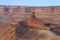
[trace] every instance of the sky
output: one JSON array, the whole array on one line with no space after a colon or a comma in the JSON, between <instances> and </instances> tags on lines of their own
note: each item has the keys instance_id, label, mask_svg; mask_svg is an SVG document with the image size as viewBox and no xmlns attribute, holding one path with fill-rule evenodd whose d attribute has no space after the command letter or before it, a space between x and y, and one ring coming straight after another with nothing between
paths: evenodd
<instances>
[{"instance_id":1,"label":"sky","mask_svg":"<svg viewBox=\"0 0 60 40\"><path fill-rule=\"evenodd\" d=\"M18 6L60 6L60 0L0 0L0 5L6 5L11 6L9 5Z\"/></svg>"}]
</instances>

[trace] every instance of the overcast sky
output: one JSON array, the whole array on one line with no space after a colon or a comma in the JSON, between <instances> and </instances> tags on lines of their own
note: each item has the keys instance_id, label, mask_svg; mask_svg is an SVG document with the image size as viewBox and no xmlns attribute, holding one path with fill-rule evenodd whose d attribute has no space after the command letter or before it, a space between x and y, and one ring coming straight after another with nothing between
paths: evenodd
<instances>
[{"instance_id":1,"label":"overcast sky","mask_svg":"<svg viewBox=\"0 0 60 40\"><path fill-rule=\"evenodd\" d=\"M25 6L60 6L60 0L0 0L0 5L12 5Z\"/></svg>"}]
</instances>

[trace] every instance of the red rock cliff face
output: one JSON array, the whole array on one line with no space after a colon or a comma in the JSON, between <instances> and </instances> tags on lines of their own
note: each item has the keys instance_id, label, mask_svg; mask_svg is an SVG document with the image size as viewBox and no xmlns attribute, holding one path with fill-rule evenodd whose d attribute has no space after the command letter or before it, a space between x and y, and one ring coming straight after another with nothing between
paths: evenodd
<instances>
[{"instance_id":1,"label":"red rock cliff face","mask_svg":"<svg viewBox=\"0 0 60 40\"><path fill-rule=\"evenodd\" d=\"M33 7L21 6L0 6L0 15L2 15L0 18L2 20L0 20L2 23L10 23L14 24L21 20L23 20L31 16L29 15L33 12L35 12L36 15L38 19L40 19L46 22L54 23L59 24L60 23L59 19L60 21L60 6L56 6L44 7ZM4 22L4 21L5 21L6 22ZM12 23L12 21L13 21L13 22Z\"/></svg>"},{"instance_id":2,"label":"red rock cliff face","mask_svg":"<svg viewBox=\"0 0 60 40\"><path fill-rule=\"evenodd\" d=\"M55 7L54 5L53 7L26 7L27 6L23 7L23 6L0 6L0 24L2 27L0 27L0 40L25 40L25 39L20 39L20 38L16 37L16 33L15 33L16 32L15 29L16 29L16 25L15 24L17 24L19 21L24 21L25 19L27 19L26 23L25 24L29 26L32 26L38 29L37 31L39 31L37 32L39 35L38 35L40 37L37 39L34 38L34 39L33 38L29 40L40 40L41 39L41 40L60 40L60 36L55 35L54 33L52 33L51 31L49 31L49 27L45 27L45 26L43 26L43 23L40 21L36 20L39 19L42 20L44 23L54 23L54 24L59 24L60 23L60 19L59 19L60 18L59 15L60 15L60 7L57 6ZM36 14L36 17L37 19L29 17L31 16L32 12L34 12ZM31 32L32 30L36 31L35 29L31 29ZM39 30L38 28L40 28ZM20 30L17 30L20 31ZM47 33L47 32L49 32ZM42 34L42 33L44 33ZM28 18L28 19L27 18ZM20 26L19 27L20 27ZM40 30L41 29L41 30ZM34 36L35 37L35 36ZM48 38L48 39L47 39ZM27 40L28 40L28 39Z\"/></svg>"}]
</instances>

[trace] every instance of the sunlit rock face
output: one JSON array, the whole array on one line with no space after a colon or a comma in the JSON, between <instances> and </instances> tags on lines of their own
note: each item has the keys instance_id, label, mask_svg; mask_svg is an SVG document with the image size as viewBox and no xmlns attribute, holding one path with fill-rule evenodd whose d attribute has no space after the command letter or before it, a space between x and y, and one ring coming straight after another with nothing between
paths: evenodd
<instances>
[{"instance_id":1,"label":"sunlit rock face","mask_svg":"<svg viewBox=\"0 0 60 40\"><path fill-rule=\"evenodd\" d=\"M54 33L53 30L55 29L51 30L51 28L55 28L55 24L54 26L53 24L54 27L51 27L51 23L50 25L44 25L44 22L40 20L38 20L35 16L31 16L31 17L27 19L24 21L22 21L18 23L16 29L15 28L16 33L16 37L21 38L19 39L23 39L26 40L24 39L29 40L50 40L55 37L60 37ZM49 27L48 28L48 26L49 26Z\"/></svg>"},{"instance_id":2,"label":"sunlit rock face","mask_svg":"<svg viewBox=\"0 0 60 40\"><path fill-rule=\"evenodd\" d=\"M16 37L21 38L21 39L30 39L32 40L35 39L35 40L38 40L40 37L41 39L46 39L48 35L46 35L44 31L49 30L49 28L44 26L44 23L40 20L37 19L36 17L34 16L35 14L34 13L31 15L32 16L24 21L21 21L17 24L17 26L15 30L16 31ZM42 33L42 30L44 30ZM41 31L41 32L40 31ZM50 35L50 34L49 34ZM45 37L46 37L46 38Z\"/></svg>"},{"instance_id":3,"label":"sunlit rock face","mask_svg":"<svg viewBox=\"0 0 60 40\"><path fill-rule=\"evenodd\" d=\"M30 17L23 21L19 21L16 25L10 24L4 26L0 28L0 33L1 31L0 35L0 39L3 40L59 40L60 38L59 39L60 35L57 34L60 34L59 31L60 33L59 29L60 30L59 28L60 26L53 24L55 25L51 24L45 24L45 22L43 22L43 21L36 18L34 13L33 15L32 13L31 17Z\"/></svg>"},{"instance_id":4,"label":"sunlit rock face","mask_svg":"<svg viewBox=\"0 0 60 40\"><path fill-rule=\"evenodd\" d=\"M59 24L60 24L60 6L54 6L46 7L48 6L44 7L34 7L22 6L0 6L0 26L2 24L3 25L8 23L15 24L21 20L25 20L27 18L31 16L29 15L33 12L37 13L36 14L37 18L44 20L46 22L54 23Z\"/></svg>"},{"instance_id":5,"label":"sunlit rock face","mask_svg":"<svg viewBox=\"0 0 60 40\"><path fill-rule=\"evenodd\" d=\"M26 25L23 24L19 25L18 23L18 25L15 31L16 31L16 37L18 37L20 39L26 40L24 39L29 40L52 40L50 39L57 37L55 38L60 37L53 32L48 30L42 30L30 27L29 27Z\"/></svg>"},{"instance_id":6,"label":"sunlit rock face","mask_svg":"<svg viewBox=\"0 0 60 40\"><path fill-rule=\"evenodd\" d=\"M49 30L43 30L43 29L40 30L41 29L31 28L31 27L25 25L25 26L24 25L22 26L22 24L21 25L19 24L18 25L12 25L12 24L5 25L5 26L0 28L0 40L60 40L60 36L59 36L54 33L55 32L49 31ZM21 33L23 33L21 34ZM20 22L21 23L21 22ZM19 26L20 25L20 26Z\"/></svg>"},{"instance_id":7,"label":"sunlit rock face","mask_svg":"<svg viewBox=\"0 0 60 40\"><path fill-rule=\"evenodd\" d=\"M53 19L58 14L59 15L58 13L60 9L58 8L58 9L56 8L58 11L55 10L55 7L52 8L52 7L49 8L49 7L48 8L47 7L45 8L43 7L42 8L37 8L35 10L31 10L31 11L26 11L24 7L21 7L21 11L19 7L18 9L16 7L15 8L14 7L11 7L11 9L10 12L7 12L7 13L3 12L3 8L6 8L4 7L2 8L2 10L0 10L1 13L3 13L3 17L0 15L0 17L2 17L2 19L1 22L3 22L2 24L4 23L7 23L7 25L5 25L3 27L0 27L0 40L60 40L60 31L59 30L60 30L60 26L56 25L55 24L57 24L58 23L59 24L60 23L60 19L57 20ZM49 24L46 26L46 25L44 25L45 22L47 23L47 22L53 23L54 25L51 24ZM31 17L28 17L30 15L31 12L36 13L36 16L33 14L33 15L31 15ZM48 16L52 16L51 18L48 17L48 18L46 18L48 14ZM57 13L55 15L52 15L52 13ZM42 20L40 20L42 18L44 20L44 22ZM8 24L8 23L12 23L12 25L11 24ZM17 11L19 9L19 11ZM25 18L27 19L25 20ZM38 20L37 18L39 18ZM45 20L45 18L47 19ZM22 19L21 21L20 19ZM21 15L23 15L21 16ZM36 17L36 16L38 16ZM41 17L41 16L43 16ZM53 17L53 16L55 16ZM18 23L18 22L20 22ZM54 23L56 23L54 24ZM0 24L0 25L2 25ZM0 8L1 9L1 8ZM7 8L8 9L8 8ZM9 8L10 9L10 8ZM16 8L16 9L15 8ZM28 8L29 9L29 8ZM13 9L13 10L12 10ZM17 10L16 10L17 9ZM58 10L59 9L59 10ZM8 10L7 11L8 11ZM34 11L34 12L33 12ZM58 17L58 16L57 17ZM1 19L1 18L0 18ZM59 20L59 21L58 21ZM14 24L14 25L13 25Z\"/></svg>"}]
</instances>

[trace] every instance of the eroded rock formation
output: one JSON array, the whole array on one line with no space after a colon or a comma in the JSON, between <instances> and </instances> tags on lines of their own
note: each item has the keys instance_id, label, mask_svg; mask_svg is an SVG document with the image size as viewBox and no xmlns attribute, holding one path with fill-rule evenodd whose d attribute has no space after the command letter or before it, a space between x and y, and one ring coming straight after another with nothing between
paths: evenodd
<instances>
[{"instance_id":1,"label":"eroded rock formation","mask_svg":"<svg viewBox=\"0 0 60 40\"><path fill-rule=\"evenodd\" d=\"M54 32L59 33L60 34L60 33L59 33L60 31L59 31L60 29L58 29L60 26L57 27L55 24L54 25L50 23L46 23L41 20L40 20L36 18L34 11L31 16L32 16L23 21L20 21L18 24L14 25L13 24L7 24L7 25L5 25L3 27L0 27L0 40L60 40L60 36L56 35ZM57 29L56 29L57 28ZM57 29L58 29L58 30Z\"/></svg>"},{"instance_id":2,"label":"eroded rock formation","mask_svg":"<svg viewBox=\"0 0 60 40\"><path fill-rule=\"evenodd\" d=\"M23 39L30 39L33 40L34 38L35 40L40 40L41 39L41 40L50 40L52 37L54 37L55 34L55 31L57 31L56 33L57 35L55 37L56 37L58 34L60 34L58 31L59 31L52 28L56 28L56 25L51 26L52 24L51 23L47 23L45 24L45 22L42 21L42 20L40 20L35 17L35 13L34 12L32 13L31 17L25 20L25 21L22 21L18 23L17 27L15 31L16 31L16 36ZM53 27L53 26L55 26ZM51 30L52 29L52 30ZM53 33L54 32L54 33Z\"/></svg>"}]
</instances>

